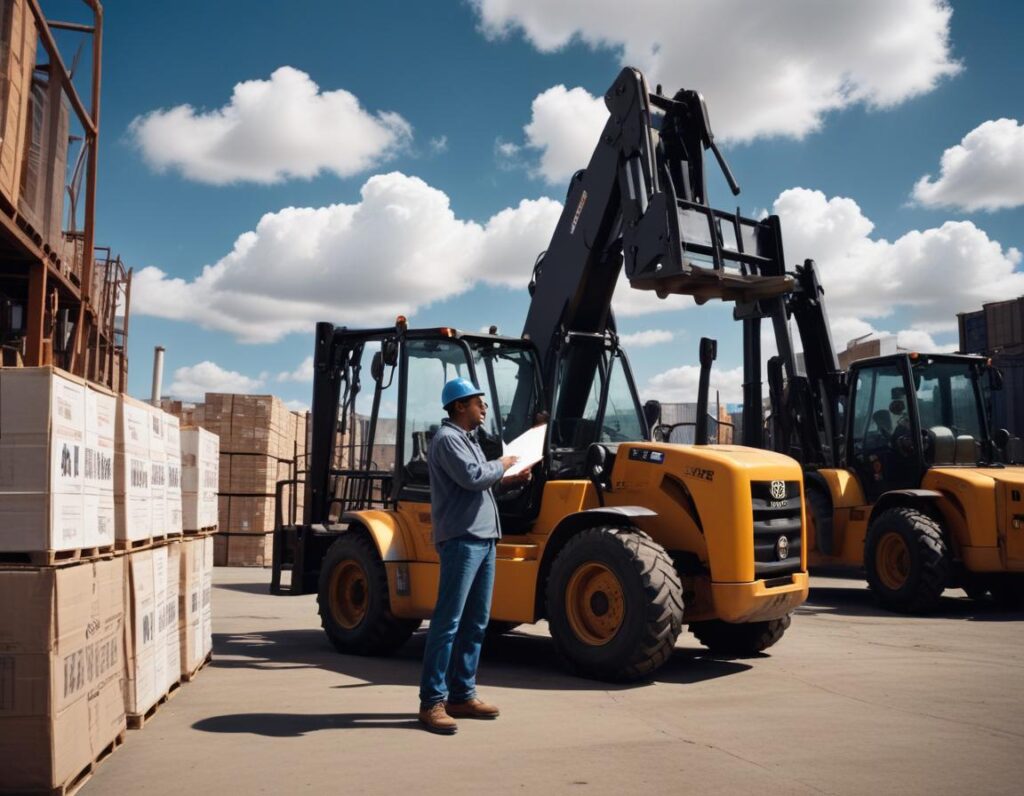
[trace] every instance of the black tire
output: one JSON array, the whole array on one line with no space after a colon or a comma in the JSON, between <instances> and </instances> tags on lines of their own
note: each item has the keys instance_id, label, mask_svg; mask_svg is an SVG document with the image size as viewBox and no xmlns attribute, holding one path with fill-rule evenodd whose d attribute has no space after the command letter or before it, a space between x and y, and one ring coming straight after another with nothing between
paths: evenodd
<instances>
[{"instance_id":1,"label":"black tire","mask_svg":"<svg viewBox=\"0 0 1024 796\"><path fill-rule=\"evenodd\" d=\"M404 644L420 624L420 620L397 618L391 613L386 570L375 546L367 536L357 531L348 531L332 544L323 560L320 574L317 603L322 626L334 647L341 653L363 655L382 655L391 653Z\"/></svg>"},{"instance_id":2,"label":"black tire","mask_svg":"<svg viewBox=\"0 0 1024 796\"><path fill-rule=\"evenodd\" d=\"M694 622L689 625L689 629L699 641L713 653L740 657L756 655L778 642L791 624L791 614L777 619L744 623L729 623L719 619Z\"/></svg>"},{"instance_id":3,"label":"black tire","mask_svg":"<svg viewBox=\"0 0 1024 796\"><path fill-rule=\"evenodd\" d=\"M1013 611L1021 610L1024 606L1024 575L1017 573L999 573L991 576L989 583L990 591L997 607L1002 610Z\"/></svg>"},{"instance_id":4,"label":"black tire","mask_svg":"<svg viewBox=\"0 0 1024 796\"><path fill-rule=\"evenodd\" d=\"M668 660L682 627L683 601L681 581L666 550L635 528L600 527L583 531L568 542L553 563L546 590L547 611L550 630L556 650L565 665L576 674L601 680L628 681L647 677ZM580 626L578 592L578 580L589 571L603 572L599 583L612 583L611 596L595 586L588 604L592 617L601 622L608 615L619 618L605 640L596 639Z\"/></svg>"},{"instance_id":5,"label":"black tire","mask_svg":"<svg viewBox=\"0 0 1024 796\"><path fill-rule=\"evenodd\" d=\"M947 543L939 523L931 517L912 507L894 507L883 512L871 523L866 537L864 561L868 583L879 603L885 608L906 613L924 613L935 607L949 580L952 565ZM894 570L885 563L891 558L886 550L903 545L902 565Z\"/></svg>"}]
</instances>

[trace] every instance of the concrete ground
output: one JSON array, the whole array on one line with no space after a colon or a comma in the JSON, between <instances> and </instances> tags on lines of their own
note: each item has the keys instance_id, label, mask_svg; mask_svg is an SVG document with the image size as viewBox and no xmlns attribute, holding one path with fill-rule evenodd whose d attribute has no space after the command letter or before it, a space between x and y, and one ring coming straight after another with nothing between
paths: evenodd
<instances>
[{"instance_id":1,"label":"concrete ground","mask_svg":"<svg viewBox=\"0 0 1024 796\"><path fill-rule=\"evenodd\" d=\"M320 630L313 597L273 597L266 594L267 570L219 569L215 572L214 662L97 770L82 794L345 793L737 793L1020 793L1024 767L1024 614L1004 614L950 591L936 616L911 618L878 611L861 580L814 577L810 602L800 609L782 642L753 661L713 658L684 632L673 658L650 682L621 688L573 678L560 671L544 626L528 627L486 645L480 675L481 694L500 705L504 715L496 722L462 721L456 737L439 737L420 730L415 719L422 630L392 659L368 659L336 655Z\"/></svg>"}]
</instances>

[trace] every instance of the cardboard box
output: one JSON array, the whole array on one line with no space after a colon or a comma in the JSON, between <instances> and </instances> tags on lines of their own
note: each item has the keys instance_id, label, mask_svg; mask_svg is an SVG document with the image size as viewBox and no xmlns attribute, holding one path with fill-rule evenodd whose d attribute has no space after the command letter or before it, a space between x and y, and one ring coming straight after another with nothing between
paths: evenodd
<instances>
[{"instance_id":1,"label":"cardboard box","mask_svg":"<svg viewBox=\"0 0 1024 796\"><path fill-rule=\"evenodd\" d=\"M181 477L181 457L180 426L178 418L169 414L165 415L166 461L167 479L165 497L166 523L169 534L180 535L183 529Z\"/></svg>"},{"instance_id":2,"label":"cardboard box","mask_svg":"<svg viewBox=\"0 0 1024 796\"><path fill-rule=\"evenodd\" d=\"M180 571L180 541L126 555L128 620L125 645L127 657L127 686L125 692L125 708L128 714L143 715L180 679L180 652L178 637L178 607Z\"/></svg>"},{"instance_id":3,"label":"cardboard box","mask_svg":"<svg viewBox=\"0 0 1024 796\"><path fill-rule=\"evenodd\" d=\"M214 536L207 536L202 539L204 554L202 581L202 639L204 655L212 653L212 586L214 559Z\"/></svg>"},{"instance_id":4,"label":"cardboard box","mask_svg":"<svg viewBox=\"0 0 1024 796\"><path fill-rule=\"evenodd\" d=\"M218 506L217 495L219 484L219 461L220 455L219 438L205 429L198 427L181 428L183 526L186 531L195 531L217 526L218 520Z\"/></svg>"},{"instance_id":5,"label":"cardboard box","mask_svg":"<svg viewBox=\"0 0 1024 796\"><path fill-rule=\"evenodd\" d=\"M153 535L152 496L152 468L150 456L151 407L124 394L118 396L117 415L117 424L115 432L115 477L114 481L115 515L115 534L118 541L136 541L148 539Z\"/></svg>"},{"instance_id":6,"label":"cardboard box","mask_svg":"<svg viewBox=\"0 0 1024 796\"><path fill-rule=\"evenodd\" d=\"M154 566L163 565L163 590L158 595L157 633L161 635L164 649L164 658L157 668L157 681L165 692L180 682L180 645L179 622L181 541L173 541L166 546L166 560L161 560L160 556L154 556Z\"/></svg>"},{"instance_id":7,"label":"cardboard box","mask_svg":"<svg viewBox=\"0 0 1024 796\"><path fill-rule=\"evenodd\" d=\"M125 628L124 571L122 559L81 563L71 567L0 570L0 784L6 790L24 791L55 789L73 780L126 729L122 689L125 672L124 632Z\"/></svg>"},{"instance_id":8,"label":"cardboard box","mask_svg":"<svg viewBox=\"0 0 1024 796\"><path fill-rule=\"evenodd\" d=\"M0 369L0 551L68 550L90 546L85 527L83 498L85 454L85 386L82 380L50 367Z\"/></svg>"},{"instance_id":9,"label":"cardboard box","mask_svg":"<svg viewBox=\"0 0 1024 796\"><path fill-rule=\"evenodd\" d=\"M269 567L272 563L272 545L273 533L247 534L237 534L231 533L226 535L227 544L226 561L226 566L257 567Z\"/></svg>"},{"instance_id":10,"label":"cardboard box","mask_svg":"<svg viewBox=\"0 0 1024 796\"><path fill-rule=\"evenodd\" d=\"M212 615L210 601L212 582L213 550L213 538L209 536L184 539L181 545L180 566L179 626L180 671L182 676L190 675L197 669L212 649Z\"/></svg>"},{"instance_id":11,"label":"cardboard box","mask_svg":"<svg viewBox=\"0 0 1024 796\"><path fill-rule=\"evenodd\" d=\"M168 535L166 497L167 476L166 457L166 433L165 412L147 404L150 425L149 444L149 458L151 471L150 488L151 534L156 537Z\"/></svg>"},{"instance_id":12,"label":"cardboard box","mask_svg":"<svg viewBox=\"0 0 1024 796\"><path fill-rule=\"evenodd\" d=\"M114 484L117 396L104 388L86 383L85 392L85 439L84 452L83 511L86 546L97 547L113 545L115 540L115 513Z\"/></svg>"},{"instance_id":13,"label":"cardboard box","mask_svg":"<svg viewBox=\"0 0 1024 796\"><path fill-rule=\"evenodd\" d=\"M230 506L229 523L226 529L229 533L266 533L274 530L275 520L275 499L271 496L247 496L231 495L230 500Z\"/></svg>"}]
</instances>

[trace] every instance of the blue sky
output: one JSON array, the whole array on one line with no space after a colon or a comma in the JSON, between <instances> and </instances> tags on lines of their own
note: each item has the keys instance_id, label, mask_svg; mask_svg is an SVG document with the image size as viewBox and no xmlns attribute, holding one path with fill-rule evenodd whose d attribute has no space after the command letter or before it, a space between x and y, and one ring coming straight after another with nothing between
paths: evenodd
<instances>
[{"instance_id":1,"label":"blue sky","mask_svg":"<svg viewBox=\"0 0 1024 796\"><path fill-rule=\"evenodd\" d=\"M640 67L670 92L684 86L705 92L713 125L743 190L738 203L747 215L773 209L782 215L790 264L810 255L821 262L837 346L862 333L892 333L909 347L956 345L955 313L1024 293L1020 253L1024 246L1024 139L1019 32L1024 29L1024 4L912 0L847 3L642 0L629 4L484 0L472 2L204 2L142 3L113 0L106 5L97 237L137 271L130 341L130 392L148 393L152 346L166 346L165 392L194 397L204 388L273 393L298 404L309 402L310 387L299 368L312 349L312 324L317 318L355 326L391 318L399 308L416 324L520 331L527 304L525 285L535 257L546 245L570 171L586 164L601 120L598 99L626 62ZM630 358L645 397L686 400L694 388L697 339L704 334L719 338L716 384L730 401L739 387L740 329L723 306L663 308L622 288L619 331L637 336ZM737 202L716 182L711 199L727 209Z\"/></svg>"}]
</instances>

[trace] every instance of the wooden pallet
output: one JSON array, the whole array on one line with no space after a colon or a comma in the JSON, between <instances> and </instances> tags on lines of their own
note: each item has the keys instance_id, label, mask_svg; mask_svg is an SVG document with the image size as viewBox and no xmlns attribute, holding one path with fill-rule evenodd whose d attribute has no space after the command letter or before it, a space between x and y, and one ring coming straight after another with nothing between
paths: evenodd
<instances>
[{"instance_id":1,"label":"wooden pallet","mask_svg":"<svg viewBox=\"0 0 1024 796\"><path fill-rule=\"evenodd\" d=\"M133 730L142 729L148 721L152 719L161 707L176 696L181 686L181 681L175 683L148 709L143 713L128 713L126 716L128 728Z\"/></svg>"},{"instance_id":2,"label":"wooden pallet","mask_svg":"<svg viewBox=\"0 0 1024 796\"><path fill-rule=\"evenodd\" d=\"M190 673L184 674L181 679L182 683L187 683L193 681L204 668L212 662L212 652L209 652L200 664Z\"/></svg>"},{"instance_id":3,"label":"wooden pallet","mask_svg":"<svg viewBox=\"0 0 1024 796\"><path fill-rule=\"evenodd\" d=\"M117 540L116 545L118 551L125 553L137 552L151 548L170 541L180 541L183 537L179 534L160 534L142 539L132 540Z\"/></svg>"},{"instance_id":4,"label":"wooden pallet","mask_svg":"<svg viewBox=\"0 0 1024 796\"><path fill-rule=\"evenodd\" d=\"M217 524L200 529L192 530L184 530L183 533L186 538L193 537L207 536L217 532Z\"/></svg>"},{"instance_id":5,"label":"wooden pallet","mask_svg":"<svg viewBox=\"0 0 1024 796\"><path fill-rule=\"evenodd\" d=\"M14 552L0 552L0 565L8 566L43 567L62 567L82 562L114 557L116 550L115 544L103 546L79 548L67 550L57 550Z\"/></svg>"},{"instance_id":6,"label":"wooden pallet","mask_svg":"<svg viewBox=\"0 0 1024 796\"><path fill-rule=\"evenodd\" d=\"M155 545L166 542L175 541L180 541L182 538L182 532L173 532L175 533L170 533L155 535L151 538L153 544Z\"/></svg>"},{"instance_id":7,"label":"wooden pallet","mask_svg":"<svg viewBox=\"0 0 1024 796\"><path fill-rule=\"evenodd\" d=\"M126 730L121 730L111 743L104 747L98 755L80 771L70 778L62 785L49 791L50 796L74 796L91 778L98 766L115 751L124 744L127 736Z\"/></svg>"},{"instance_id":8,"label":"wooden pallet","mask_svg":"<svg viewBox=\"0 0 1024 796\"><path fill-rule=\"evenodd\" d=\"M153 545L153 537L145 537L147 538L134 540L118 539L115 544L117 550L121 552L131 553L147 549Z\"/></svg>"}]
</instances>

